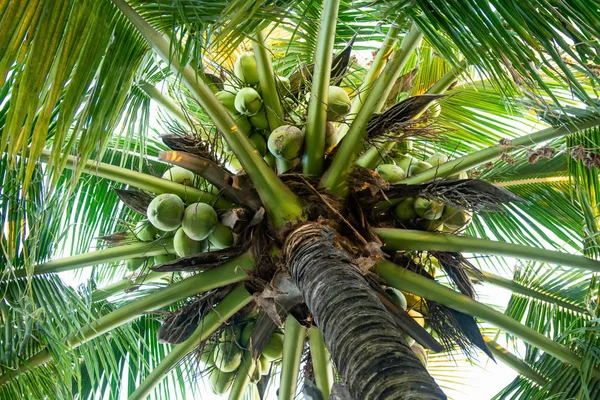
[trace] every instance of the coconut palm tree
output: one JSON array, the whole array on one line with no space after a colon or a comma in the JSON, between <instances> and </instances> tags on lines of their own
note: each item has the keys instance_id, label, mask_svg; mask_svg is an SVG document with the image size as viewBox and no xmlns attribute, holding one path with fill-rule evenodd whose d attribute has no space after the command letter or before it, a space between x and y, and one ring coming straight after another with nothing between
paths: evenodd
<instances>
[{"instance_id":1,"label":"coconut palm tree","mask_svg":"<svg viewBox=\"0 0 600 400\"><path fill-rule=\"evenodd\" d=\"M266 398L275 384L279 399L293 399L300 380L305 397L352 399L446 399L462 384L447 368L486 356L507 364L520 375L496 398L595 398L599 397L598 310L598 147L600 115L596 85L599 81L599 3L591 1L406 1L342 0L306 1L70 0L0 1L1 258L0 389L1 398L131 398L185 396L186 381L209 380L214 391L233 398ZM480 282L512 291L509 305L476 297ZM81 284L75 288L62 279L75 276Z\"/></svg>"}]
</instances>

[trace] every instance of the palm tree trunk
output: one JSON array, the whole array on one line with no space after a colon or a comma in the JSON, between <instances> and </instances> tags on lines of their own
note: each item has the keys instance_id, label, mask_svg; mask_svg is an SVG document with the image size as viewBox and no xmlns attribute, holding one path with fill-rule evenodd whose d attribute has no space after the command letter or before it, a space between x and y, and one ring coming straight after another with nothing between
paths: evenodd
<instances>
[{"instance_id":1,"label":"palm tree trunk","mask_svg":"<svg viewBox=\"0 0 600 400\"><path fill-rule=\"evenodd\" d=\"M317 326L323 333L324 339L342 379L355 399L447 399L444 394L409 347L389 314L373 292L350 255L335 244L335 233L332 229L317 223L309 223L298 228L288 236L284 249L287 263L293 278L300 290Z\"/></svg>"}]
</instances>

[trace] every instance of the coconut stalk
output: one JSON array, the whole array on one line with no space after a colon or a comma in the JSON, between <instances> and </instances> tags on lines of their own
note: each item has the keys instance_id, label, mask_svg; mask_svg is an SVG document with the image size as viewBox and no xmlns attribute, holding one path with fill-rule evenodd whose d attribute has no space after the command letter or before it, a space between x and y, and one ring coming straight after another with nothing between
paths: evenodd
<instances>
[{"instance_id":1,"label":"coconut stalk","mask_svg":"<svg viewBox=\"0 0 600 400\"><path fill-rule=\"evenodd\" d=\"M497 311L466 296L440 284L388 261L380 261L374 270L385 283L398 289L406 291L429 300L437 302L453 309L483 320L519 338L537 348L576 368L581 368L583 359L572 353L569 349L550 339L540 333ZM600 370L594 369L594 376L600 377Z\"/></svg>"},{"instance_id":2,"label":"coconut stalk","mask_svg":"<svg viewBox=\"0 0 600 400\"><path fill-rule=\"evenodd\" d=\"M229 400L239 400L243 399L255 370L257 361L253 360L250 351L245 351L240 365L236 373L236 376L233 382L229 396Z\"/></svg>"},{"instance_id":3,"label":"coconut stalk","mask_svg":"<svg viewBox=\"0 0 600 400\"><path fill-rule=\"evenodd\" d=\"M585 315L589 314L587 310L583 308L541 292L518 283L513 280L504 278L503 277L487 272L483 271L481 272L485 279L482 281L496 286L501 287L515 293L522 295L526 297L545 302L550 304L554 304L565 309L572 311L579 314Z\"/></svg>"},{"instance_id":4,"label":"coconut stalk","mask_svg":"<svg viewBox=\"0 0 600 400\"><path fill-rule=\"evenodd\" d=\"M400 25L393 24L390 28L369 69L352 102L351 108L348 114L345 118L345 123L339 127L335 134L335 143L339 142L347 133L350 126L366 100L373 87L374 82L380 74L386 63L393 49L397 42L397 38L400 31Z\"/></svg>"},{"instance_id":5,"label":"coconut stalk","mask_svg":"<svg viewBox=\"0 0 600 400\"><path fill-rule=\"evenodd\" d=\"M384 249L394 251L413 250L459 252L464 253L477 253L526 259L541 262L578 268L600 273L600 261L593 260L584 256L575 255L533 247L484 239L440 233L436 233L414 230L383 228L375 228L374 230L385 242Z\"/></svg>"},{"instance_id":6,"label":"coconut stalk","mask_svg":"<svg viewBox=\"0 0 600 400\"><path fill-rule=\"evenodd\" d=\"M95 265L126 260L134 258L152 257L157 255L170 254L174 252L173 244L171 238L170 240L149 243L147 242L136 243L108 248L53 260L35 265L29 275L27 269L14 270L13 276L16 278L68 271Z\"/></svg>"},{"instance_id":7,"label":"coconut stalk","mask_svg":"<svg viewBox=\"0 0 600 400\"><path fill-rule=\"evenodd\" d=\"M145 399L151 392L181 360L195 349L214 332L226 321L243 307L254 299L246 290L243 285L239 285L219 303L199 322L198 326L192 335L186 340L180 344L175 346L169 353L154 369L144 380L129 397L129 400L138 400Z\"/></svg>"},{"instance_id":8,"label":"coconut stalk","mask_svg":"<svg viewBox=\"0 0 600 400\"><path fill-rule=\"evenodd\" d=\"M284 113L279 96L276 83L270 55L268 49L265 44L265 34L261 31L256 34L252 42L262 93L262 97L270 131L272 131L283 124L284 118Z\"/></svg>"},{"instance_id":9,"label":"coconut stalk","mask_svg":"<svg viewBox=\"0 0 600 400\"><path fill-rule=\"evenodd\" d=\"M94 290L91 295L91 301L96 302L104 300L112 296L125 291L136 288L142 284L154 282L169 276L173 273L169 272L155 272L153 271L146 274L140 274L137 278L132 280L127 278Z\"/></svg>"},{"instance_id":10,"label":"coconut stalk","mask_svg":"<svg viewBox=\"0 0 600 400\"><path fill-rule=\"evenodd\" d=\"M290 220L298 219L302 214L302 205L300 201L266 164L248 137L237 125L229 112L220 102L209 87L198 78L196 70L189 66L182 66L175 57L170 58L170 43L146 21L124 0L112 0L162 60L170 65L173 72L179 75L191 94L204 110L220 132L256 188L265 208L270 215L274 225L280 227Z\"/></svg>"},{"instance_id":11,"label":"coconut stalk","mask_svg":"<svg viewBox=\"0 0 600 400\"><path fill-rule=\"evenodd\" d=\"M306 336L306 328L301 325L293 316L288 315L285 322L281 374L278 400L284 400L293 399L295 395L303 350Z\"/></svg>"},{"instance_id":12,"label":"coconut stalk","mask_svg":"<svg viewBox=\"0 0 600 400\"><path fill-rule=\"evenodd\" d=\"M381 147L372 146L358 159L357 164L365 168L374 169L382 162L385 155L394 148L397 142L393 141L384 143ZM458 76L463 72L467 64L463 62L459 67L453 69L447 73L434 84L425 94L442 94L456 81ZM412 118L413 120L418 118L433 104L431 103L419 113ZM390 88L387 95L383 99L384 103L389 95Z\"/></svg>"},{"instance_id":13,"label":"coconut stalk","mask_svg":"<svg viewBox=\"0 0 600 400\"><path fill-rule=\"evenodd\" d=\"M422 183L437 178L442 178L450 175L454 175L478 166L493 160L505 153L511 153L519 150L524 146L530 147L538 145L553 139L565 136L590 128L600 125L600 117L593 118L566 123L557 127L553 127L538 131L512 140L510 146L505 146L500 144L483 149L469 154L452 161L447 162L402 180L401 183L408 184L415 184Z\"/></svg>"},{"instance_id":14,"label":"coconut stalk","mask_svg":"<svg viewBox=\"0 0 600 400\"><path fill-rule=\"evenodd\" d=\"M182 106L170 97L164 94L157 88L153 85L141 79L137 84L137 86L161 107L182 124L194 128L194 126L201 125L200 121L194 115L186 115L182 110Z\"/></svg>"},{"instance_id":15,"label":"coconut stalk","mask_svg":"<svg viewBox=\"0 0 600 400\"><path fill-rule=\"evenodd\" d=\"M511 353L506 349L486 335L482 335L485 342L495 358L499 360L511 368L516 372L540 386L543 387L548 383L548 379L535 370L528 364Z\"/></svg>"},{"instance_id":16,"label":"coconut stalk","mask_svg":"<svg viewBox=\"0 0 600 400\"><path fill-rule=\"evenodd\" d=\"M314 69L308 109L303 161L303 173L310 176L320 176L323 171L325 151L328 98L332 60L339 5L340 0L324 0L319 33L314 56Z\"/></svg>"},{"instance_id":17,"label":"coconut stalk","mask_svg":"<svg viewBox=\"0 0 600 400\"><path fill-rule=\"evenodd\" d=\"M110 313L103 316L83 327L74 335L66 340L68 349L74 349L87 342L99 336L138 318L144 313L153 311L189 297L209 290L245 280L247 276L246 271L254 268L253 257L247 252L242 255L216 268L198 274L140 298ZM13 378L51 360L52 356L46 347L22 363L17 371L12 371L0 376L0 385L4 384Z\"/></svg>"},{"instance_id":18,"label":"coconut stalk","mask_svg":"<svg viewBox=\"0 0 600 400\"><path fill-rule=\"evenodd\" d=\"M83 172L91 175L121 183L143 190L157 194L170 193L174 194L182 198L186 202L190 203L197 202L209 203L220 209L224 209L232 206L232 203L226 199L220 198L211 193L203 191L193 187L184 185L165 179L119 167L113 165L92 160L87 160ZM65 167L69 169L76 170L80 163L79 158L72 156L67 156ZM52 154L47 150L43 150L39 160L48 161Z\"/></svg>"},{"instance_id":19,"label":"coconut stalk","mask_svg":"<svg viewBox=\"0 0 600 400\"><path fill-rule=\"evenodd\" d=\"M329 399L334 377L331 361L331 357L325 346L323 336L320 330L314 327L309 329L308 336L311 359L317 388L321 391L324 399Z\"/></svg>"},{"instance_id":20,"label":"coconut stalk","mask_svg":"<svg viewBox=\"0 0 600 400\"><path fill-rule=\"evenodd\" d=\"M410 30L404 38L400 50L386 66L376 81L371 92L352 123L348 132L341 143L330 167L326 170L319 183L320 187L324 188L332 194L342 197L346 195L348 190L346 179L353 167L358 155L361 151L366 134L366 127L376 109L380 99L397 78L400 72L408 60L410 55L420 42L423 34L414 23Z\"/></svg>"},{"instance_id":21,"label":"coconut stalk","mask_svg":"<svg viewBox=\"0 0 600 400\"><path fill-rule=\"evenodd\" d=\"M284 247L286 263L289 267L292 278L302 293L315 324L321 331L342 382L346 385L354 399L377 400L397 399L400 392L405 399L446 399L446 397L408 345L396 321L379 299L350 255L336 245L338 238L332 229L316 223L301 226L288 235Z\"/></svg>"}]
</instances>

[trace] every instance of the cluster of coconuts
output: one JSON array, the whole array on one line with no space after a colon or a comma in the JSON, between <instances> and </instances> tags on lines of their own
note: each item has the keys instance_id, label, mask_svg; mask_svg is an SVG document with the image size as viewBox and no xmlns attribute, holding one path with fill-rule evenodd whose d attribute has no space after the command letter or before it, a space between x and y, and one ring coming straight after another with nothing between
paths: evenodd
<instances>
[{"instance_id":1,"label":"cluster of coconuts","mask_svg":"<svg viewBox=\"0 0 600 400\"><path fill-rule=\"evenodd\" d=\"M470 211L444 204L440 202L422 197L408 197L401 200L394 208L394 214L400 221L413 223L420 229L431 231L440 231L452 233L459 233L465 230L471 222L473 216ZM376 171L380 177L390 184L395 184L406 178L442 164L448 161L448 157L444 154L437 152L424 161L416 159L406 151L412 148L409 141L401 142L402 149L394 159L395 164L382 164L377 167ZM468 179L466 172L462 172L448 177L448 179Z\"/></svg>"},{"instance_id":2,"label":"cluster of coconuts","mask_svg":"<svg viewBox=\"0 0 600 400\"><path fill-rule=\"evenodd\" d=\"M385 290L396 306L408 312L409 315L422 327L428 330L430 330L429 326L426 326L425 316L414 308L420 303L420 298L411 294L388 286ZM425 348L419 344L409 335L405 334L404 339L410 347L413 352L425 367L427 367L427 352Z\"/></svg>"},{"instance_id":3,"label":"cluster of coconuts","mask_svg":"<svg viewBox=\"0 0 600 400\"><path fill-rule=\"evenodd\" d=\"M213 249L222 249L233 245L233 235L231 229L220 222L216 211L210 205L203 203L193 203L186 206L182 199L175 194L166 193L156 196L150 203L147 210L147 220L138 221L133 231L137 240L143 242L150 242L164 236L173 236L175 255L161 255L153 257L135 258L127 260L127 269L134 271L146 263L150 265L158 265L173 260L175 256L186 257ZM161 178L185 185L192 186L195 178L194 172L175 166L165 172Z\"/></svg>"},{"instance_id":4,"label":"cluster of coconuts","mask_svg":"<svg viewBox=\"0 0 600 400\"><path fill-rule=\"evenodd\" d=\"M302 122L298 115L297 110L300 106L299 100L292 95L290 81L287 77L277 75L275 78L277 91L284 111L286 124L270 131L265 107L263 103L261 85L254 53L248 52L240 55L234 65L233 74L237 80L224 84L224 89L215 95L223 105L232 115L239 128L246 133L258 152L262 155L270 166L274 165L275 159L286 161L293 161L298 159L302 153L304 141L304 132L300 127ZM337 86L329 86L327 124L327 141L333 140L335 128L330 121L341 121L350 110L351 102L349 97L345 90Z\"/></svg>"},{"instance_id":5,"label":"cluster of coconuts","mask_svg":"<svg viewBox=\"0 0 600 400\"><path fill-rule=\"evenodd\" d=\"M209 382L213 393L221 395L228 391L232 384L244 357L244 352L249 351L250 339L256 320L250 319L234 326L226 328L219 337L207 342L204 347L200 360L204 363L205 369L209 371ZM272 362L276 362L281 358L283 350L283 333L276 331L270 338L261 355L256 362L251 381L253 387L265 375L270 371Z\"/></svg>"}]
</instances>

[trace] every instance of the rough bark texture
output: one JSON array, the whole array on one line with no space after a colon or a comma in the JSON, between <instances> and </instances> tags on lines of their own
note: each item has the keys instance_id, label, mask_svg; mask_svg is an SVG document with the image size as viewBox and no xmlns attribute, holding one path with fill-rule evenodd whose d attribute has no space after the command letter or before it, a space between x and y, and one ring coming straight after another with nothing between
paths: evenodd
<instances>
[{"instance_id":1,"label":"rough bark texture","mask_svg":"<svg viewBox=\"0 0 600 400\"><path fill-rule=\"evenodd\" d=\"M407 345L390 315L369 286L349 254L335 245L335 231L318 223L310 223L297 229L289 235L284 248L286 259L293 279L301 291L318 328L322 331L327 346L343 381L348 387L355 400L413 399L446 399L445 395Z\"/></svg>"}]
</instances>

